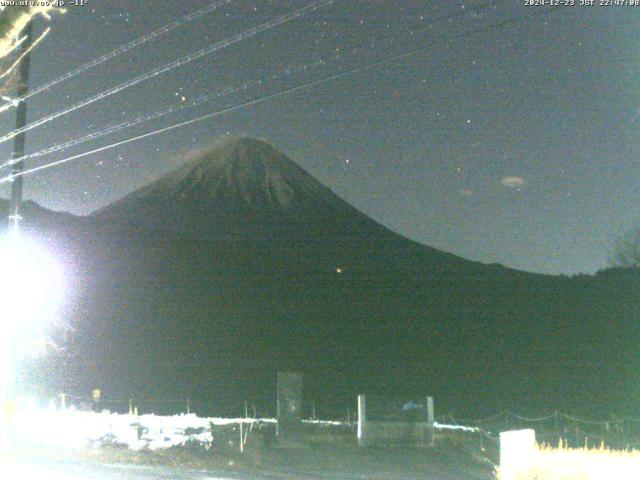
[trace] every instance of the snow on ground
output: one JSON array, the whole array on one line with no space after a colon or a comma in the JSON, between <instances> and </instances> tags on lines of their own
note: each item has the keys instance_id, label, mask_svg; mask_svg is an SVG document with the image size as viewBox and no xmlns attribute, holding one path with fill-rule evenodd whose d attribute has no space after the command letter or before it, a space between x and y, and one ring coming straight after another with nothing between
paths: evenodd
<instances>
[{"instance_id":1,"label":"snow on ground","mask_svg":"<svg viewBox=\"0 0 640 480\"><path fill-rule=\"evenodd\" d=\"M83 448L89 446L99 446L103 444L114 444L126 446L133 450L155 450L183 445L192 442L208 448L213 444L212 426L231 426L247 428L258 422L275 422L271 419L234 418L230 419L216 418L203 418L193 414L184 414L171 416L119 414L106 411L99 413L95 412L79 411L72 408L63 410L31 407L18 411L12 419L11 431L16 438L33 443L71 449Z\"/></svg>"},{"instance_id":2,"label":"snow on ground","mask_svg":"<svg viewBox=\"0 0 640 480\"><path fill-rule=\"evenodd\" d=\"M434 428L440 430L455 430L473 433L481 431L480 430L480 429L476 427L471 427L460 425L451 425L443 424L436 422L434 424Z\"/></svg>"},{"instance_id":3,"label":"snow on ground","mask_svg":"<svg viewBox=\"0 0 640 480\"><path fill-rule=\"evenodd\" d=\"M225 455L239 455L240 436L260 424L275 423L275 419L229 418L205 418L192 414L168 416L122 414L39 407L33 404L16 412L10 419L9 432L16 438L13 463L6 464L0 458L0 479L39 478L43 480L77 480L84 479L109 480L123 478L139 480L215 480L232 478L238 480L311 479L334 480L376 478L388 480L396 478L442 480L478 479L487 480L493 477L491 471L470 456L444 445L429 455L418 449L388 451L360 449L353 443L336 442L329 432L332 441L293 453L285 449L262 450L258 469L247 470L227 460L246 457L206 456L217 461L210 464L179 465L182 457L175 452L167 452L170 462L161 466L135 464L120 457L121 449L105 449L111 453L118 452L115 457L93 456L93 451L80 452L88 447L120 445L134 451L159 450L192 443L205 448L223 446L232 448ZM343 428L345 423L314 420L305 423ZM437 424L438 429L463 427ZM254 467L255 458L250 455L246 461ZM117 464L103 463L114 460Z\"/></svg>"},{"instance_id":4,"label":"snow on ground","mask_svg":"<svg viewBox=\"0 0 640 480\"><path fill-rule=\"evenodd\" d=\"M144 450L156 450L189 444L196 444L205 448L211 448L214 440L214 427L228 427L237 432L239 443L241 430L246 437L247 430L254 428L257 424L276 423L276 419L232 418L200 417L194 414L183 414L171 416L123 414L104 412L82 411L75 409L42 408L32 404L17 411L13 417L10 430L15 438L27 442L70 449L78 449L92 446L97 447L105 444L125 446L135 451ZM316 420L306 420L303 422L317 425L342 426L344 422Z\"/></svg>"},{"instance_id":5,"label":"snow on ground","mask_svg":"<svg viewBox=\"0 0 640 480\"><path fill-rule=\"evenodd\" d=\"M276 423L276 419L232 418L200 417L195 414L182 414L170 416L163 416L152 414L137 415L112 413L108 411L98 412L77 410L73 407L65 409L44 408L31 404L15 412L10 424L11 435L18 440L30 443L67 449L77 449L107 445L121 445L135 451L146 450L157 450L190 444L206 448L212 448L215 434L218 447L221 441L229 442L229 438L233 438L229 446L238 445L257 424ZM474 433L477 428L435 423L435 427L440 430L461 430ZM316 420L303 420L308 424L343 427L345 422Z\"/></svg>"}]
</instances>

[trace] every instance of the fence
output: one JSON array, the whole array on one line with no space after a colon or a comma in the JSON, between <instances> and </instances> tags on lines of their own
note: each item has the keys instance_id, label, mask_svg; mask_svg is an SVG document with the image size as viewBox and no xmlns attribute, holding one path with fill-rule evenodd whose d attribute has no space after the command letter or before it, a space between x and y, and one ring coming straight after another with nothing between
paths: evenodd
<instances>
[{"instance_id":1,"label":"fence","mask_svg":"<svg viewBox=\"0 0 640 480\"><path fill-rule=\"evenodd\" d=\"M534 429L539 442L551 446L557 446L561 443L566 446L573 448L586 447L597 447L603 444L610 448L617 449L640 448L640 419L633 417L615 417L605 420L598 420L581 418L577 416L557 411L549 415L538 417L528 417L507 411L492 416L475 420L461 419L448 415L442 420L449 425L462 426L473 428L478 435L481 448L485 448L486 442L498 444L499 440L499 433L503 431Z\"/></svg>"},{"instance_id":2,"label":"fence","mask_svg":"<svg viewBox=\"0 0 640 480\"><path fill-rule=\"evenodd\" d=\"M630 417L612 417L605 420L587 419L574 415L557 411L545 416L535 417L528 417L507 410L488 417L476 419L462 419L452 415L436 416L432 427L439 432L455 431L462 432L470 438L475 438L481 451L493 447L497 448L500 432L530 428L535 430L538 439L541 443L556 446L561 443L570 447L595 447L603 444L614 449L640 448L640 418ZM73 406L79 410L109 411L122 414L142 415L150 413L161 415L190 414L210 413L215 410L215 404L182 399L114 399L102 398L96 403L93 398L65 395L60 395L51 400L52 404L66 407ZM302 421L308 425L332 426L351 430L357 437L358 425L358 412L347 409L343 418L331 420L318 420L315 414L315 402L311 402L311 407L308 417ZM235 414L229 418L271 422L275 422L266 409L261 411L254 403L246 401L239 404ZM368 420L376 420L372 415Z\"/></svg>"},{"instance_id":3,"label":"fence","mask_svg":"<svg viewBox=\"0 0 640 480\"><path fill-rule=\"evenodd\" d=\"M71 395L62 393L48 400L51 406L67 408L72 406L78 410L85 411L98 411L107 410L111 412L123 414L143 414L170 415L195 413L209 417L216 416L222 416L232 418L272 418L276 411L276 407L266 408L251 401L239 402L235 408L230 408L226 405L222 407L214 402L209 402L187 399L137 398L101 398L97 402L91 397ZM342 415L322 415L326 417L334 417L339 424L349 425L355 429L357 422L357 411L349 407L345 407ZM311 401L306 413L306 420L316 420L320 418L316 410L316 401Z\"/></svg>"}]
</instances>

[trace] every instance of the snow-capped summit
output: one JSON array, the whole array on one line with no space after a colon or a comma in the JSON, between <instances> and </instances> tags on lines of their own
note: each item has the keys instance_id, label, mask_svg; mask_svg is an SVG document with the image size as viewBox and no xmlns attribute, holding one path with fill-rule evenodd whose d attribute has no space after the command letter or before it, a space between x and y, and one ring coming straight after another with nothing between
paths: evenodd
<instances>
[{"instance_id":1,"label":"snow-capped summit","mask_svg":"<svg viewBox=\"0 0 640 480\"><path fill-rule=\"evenodd\" d=\"M93 219L123 224L174 230L178 229L193 232L195 227L199 233L213 233L255 226L263 230L265 226L303 224L308 228L329 219L335 222L355 224L370 223L381 227L345 202L269 143L261 139L233 136L219 143L214 147L196 154L191 160L155 181L133 192L117 202L92 214Z\"/></svg>"}]
</instances>

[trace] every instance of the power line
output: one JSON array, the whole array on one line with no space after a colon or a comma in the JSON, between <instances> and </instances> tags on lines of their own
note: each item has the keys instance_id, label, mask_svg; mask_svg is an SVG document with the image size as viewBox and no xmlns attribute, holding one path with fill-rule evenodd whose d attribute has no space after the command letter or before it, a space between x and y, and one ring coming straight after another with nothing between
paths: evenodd
<instances>
[{"instance_id":1,"label":"power line","mask_svg":"<svg viewBox=\"0 0 640 480\"><path fill-rule=\"evenodd\" d=\"M70 71L65 74L34 89L30 92L26 94L13 99L8 103L0 106L0 113L1 113L15 106L21 102L89 70L134 48L144 44L185 24L193 21L223 6L232 2L234 0L218 0L203 8L193 12L160 28L115 49Z\"/></svg>"},{"instance_id":2,"label":"power line","mask_svg":"<svg viewBox=\"0 0 640 480\"><path fill-rule=\"evenodd\" d=\"M10 175L0 178L0 183L6 183L12 181L17 177L26 175L50 168L97 153L111 149L139 140L153 136L225 114L246 107L251 106L289 94L298 91L372 69L390 62L402 59L427 51L432 48L432 44L428 46L416 48L399 54L395 54L376 61L362 65L316 80L292 87L285 88L267 95L249 100L200 116L135 136L85 152L29 169L16 175ZM449 39L450 41L465 38L519 23L541 15L547 15L555 11L559 11L560 7L553 7L542 10L538 10L534 13L506 20L465 32Z\"/></svg>"},{"instance_id":3,"label":"power line","mask_svg":"<svg viewBox=\"0 0 640 480\"><path fill-rule=\"evenodd\" d=\"M188 102L175 103L167 107L148 114L141 115L133 119L113 125L91 133L15 159L9 160L0 165L0 170L19 162L40 157L76 146L120 131L153 120L190 108L194 107L213 100L246 90L253 86L262 85L270 81L276 81L300 72L305 72L322 66L326 66L327 62L320 60L311 64L307 64L294 68L285 69L283 73L278 73L265 77L248 81L238 86L229 87L215 92L202 95Z\"/></svg>"},{"instance_id":4,"label":"power line","mask_svg":"<svg viewBox=\"0 0 640 480\"><path fill-rule=\"evenodd\" d=\"M246 39L300 17L306 13L311 12L335 2L337 0L318 0L303 7L251 28L226 39L213 44L167 64L104 91L72 106L44 117L21 128L16 129L0 137L0 143L3 143L22 133L42 125L60 117L127 89L149 79L179 67Z\"/></svg>"},{"instance_id":5,"label":"power line","mask_svg":"<svg viewBox=\"0 0 640 480\"><path fill-rule=\"evenodd\" d=\"M0 169L8 167L17 162L40 157L85 143L149 121L164 117L169 114L193 107L212 100L245 90L254 85L261 85L269 81L274 81L301 71L305 71L328 65L330 60L320 60L309 65L304 65L294 68L285 69L283 74L275 74L268 77L248 81L239 86L225 88L217 92L202 95L187 103L182 102L148 114L139 116L131 120L119 123L91 133L41 150L19 158L6 161L0 165ZM491 0L478 5L465 11L458 11L454 13L436 17L432 19L432 23L448 20L459 16L481 11L495 6L505 0ZM392 33L372 39L375 43L389 39L396 40ZM348 48L355 54L363 45L372 43L370 40ZM409 26L408 30L411 34L417 29L424 28L425 25L417 23ZM342 54L331 56L331 60L338 60L346 57Z\"/></svg>"}]
</instances>

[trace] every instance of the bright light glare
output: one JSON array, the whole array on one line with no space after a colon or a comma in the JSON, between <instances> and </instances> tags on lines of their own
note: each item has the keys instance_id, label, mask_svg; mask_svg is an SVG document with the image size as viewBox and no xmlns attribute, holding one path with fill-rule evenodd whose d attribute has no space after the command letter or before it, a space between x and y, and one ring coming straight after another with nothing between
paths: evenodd
<instances>
[{"instance_id":1,"label":"bright light glare","mask_svg":"<svg viewBox=\"0 0 640 480\"><path fill-rule=\"evenodd\" d=\"M57 308L62 300L63 288L63 275L59 263L40 245L15 230L0 238L0 455L6 455L11 444L9 440L10 422L10 406L15 373L14 368L21 357L34 351L34 347L41 347L46 337L47 326L56 318Z\"/></svg>"},{"instance_id":2,"label":"bright light glare","mask_svg":"<svg viewBox=\"0 0 640 480\"><path fill-rule=\"evenodd\" d=\"M55 317L57 308L62 300L63 288L63 274L59 263L41 246L23 235L13 233L3 236L0 241L0 335L16 341L16 336L21 339L39 337Z\"/></svg>"}]
</instances>

